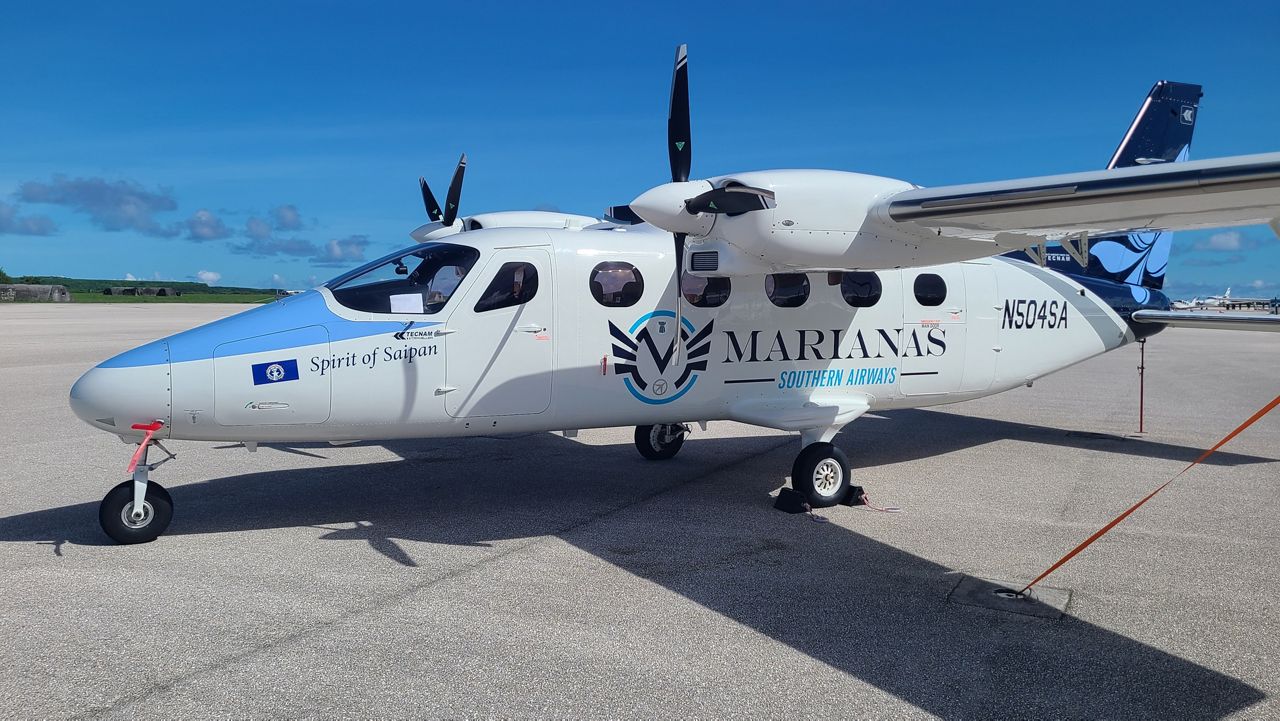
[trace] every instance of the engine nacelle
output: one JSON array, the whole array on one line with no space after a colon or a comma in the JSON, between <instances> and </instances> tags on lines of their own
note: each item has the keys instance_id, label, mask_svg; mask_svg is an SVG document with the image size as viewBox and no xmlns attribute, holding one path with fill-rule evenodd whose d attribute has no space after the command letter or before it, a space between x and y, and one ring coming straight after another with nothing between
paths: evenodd
<instances>
[{"instance_id":1,"label":"engine nacelle","mask_svg":"<svg viewBox=\"0 0 1280 721\"><path fill-rule=\"evenodd\" d=\"M718 272L698 274L732 275L779 272L888 269L908 265L916 254L917 239L878 223L874 209L882 198L916 187L903 181L868 175L824 170L778 170L744 173L710 180L716 188L735 183L769 190L774 193L774 206L733 216L719 214L703 242L691 244L691 253L715 250L735 251L741 257L721 257ZM694 272L708 263L693 263Z\"/></svg>"}]
</instances>

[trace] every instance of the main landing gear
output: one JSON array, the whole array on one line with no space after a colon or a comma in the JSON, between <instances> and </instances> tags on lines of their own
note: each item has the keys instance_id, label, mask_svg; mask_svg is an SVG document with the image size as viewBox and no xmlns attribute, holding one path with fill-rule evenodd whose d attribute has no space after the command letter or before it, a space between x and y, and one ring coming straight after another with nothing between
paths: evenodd
<instances>
[{"instance_id":1,"label":"main landing gear","mask_svg":"<svg viewBox=\"0 0 1280 721\"><path fill-rule=\"evenodd\" d=\"M645 425L636 427L634 438L637 449L643 457L649 460L666 460L675 456L682 447L685 437L690 429L686 424L671 424Z\"/></svg>"},{"instance_id":2,"label":"main landing gear","mask_svg":"<svg viewBox=\"0 0 1280 721\"><path fill-rule=\"evenodd\" d=\"M793 464L791 477L793 490L802 495L810 507L816 508L833 506L845 501L850 492L850 471L847 457L839 448L828 442L815 442L804 447Z\"/></svg>"},{"instance_id":3,"label":"main landing gear","mask_svg":"<svg viewBox=\"0 0 1280 721\"><path fill-rule=\"evenodd\" d=\"M118 543L125 544L145 543L153 540L164 532L172 519L173 503L168 491L157 483L149 481L149 471L176 457L152 437L164 425L160 420L150 424L134 424L133 429L145 431L145 435L133 457L127 470L132 473L132 479L119 484L106 495L99 507L99 521L106 534ZM167 457L155 463L147 463L149 445L156 445Z\"/></svg>"}]
</instances>

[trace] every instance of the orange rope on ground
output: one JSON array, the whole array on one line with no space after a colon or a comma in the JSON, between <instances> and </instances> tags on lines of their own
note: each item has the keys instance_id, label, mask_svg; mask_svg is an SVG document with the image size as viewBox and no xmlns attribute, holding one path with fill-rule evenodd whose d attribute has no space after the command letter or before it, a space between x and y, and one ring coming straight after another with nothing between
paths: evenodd
<instances>
[{"instance_id":1,"label":"orange rope on ground","mask_svg":"<svg viewBox=\"0 0 1280 721\"><path fill-rule=\"evenodd\" d=\"M1156 488L1152 492L1122 513L1065 555L1023 588L1018 594L1024 594L1036 584L1055 571L1108 532L1179 477L1204 460L1280 404L1280 396L1278 396L1262 408L1171 478Z\"/></svg>"}]
</instances>

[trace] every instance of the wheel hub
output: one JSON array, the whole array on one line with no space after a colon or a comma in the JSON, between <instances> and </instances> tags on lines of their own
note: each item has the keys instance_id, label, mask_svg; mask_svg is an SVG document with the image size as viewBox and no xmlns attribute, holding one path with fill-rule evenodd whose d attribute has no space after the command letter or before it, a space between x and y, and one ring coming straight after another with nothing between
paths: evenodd
<instances>
[{"instance_id":1,"label":"wheel hub","mask_svg":"<svg viewBox=\"0 0 1280 721\"><path fill-rule=\"evenodd\" d=\"M817 464L813 474L813 486L816 492L825 497L829 497L835 494L842 482L843 471L838 463L833 459L825 459Z\"/></svg>"},{"instance_id":2,"label":"wheel hub","mask_svg":"<svg viewBox=\"0 0 1280 721\"><path fill-rule=\"evenodd\" d=\"M121 519L123 524L127 527L133 529L138 529L146 527L151 521L154 515L152 507L149 502L144 501L142 507L142 512L138 518L135 518L133 511L134 507L133 501L128 503L121 509Z\"/></svg>"}]
</instances>

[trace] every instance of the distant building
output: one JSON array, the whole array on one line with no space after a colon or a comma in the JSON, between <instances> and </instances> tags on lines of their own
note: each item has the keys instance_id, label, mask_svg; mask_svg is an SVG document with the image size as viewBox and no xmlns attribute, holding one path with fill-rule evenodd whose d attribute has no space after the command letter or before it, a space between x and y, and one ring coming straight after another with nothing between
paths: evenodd
<instances>
[{"instance_id":1,"label":"distant building","mask_svg":"<svg viewBox=\"0 0 1280 721\"><path fill-rule=\"evenodd\" d=\"M70 302L72 299L67 287L60 285L23 284L0 284L0 302Z\"/></svg>"},{"instance_id":2,"label":"distant building","mask_svg":"<svg viewBox=\"0 0 1280 721\"><path fill-rule=\"evenodd\" d=\"M103 295L124 296L154 296L175 297L181 295L181 291L177 289L169 287L139 287L130 286L126 287L108 287L103 290Z\"/></svg>"}]
</instances>

